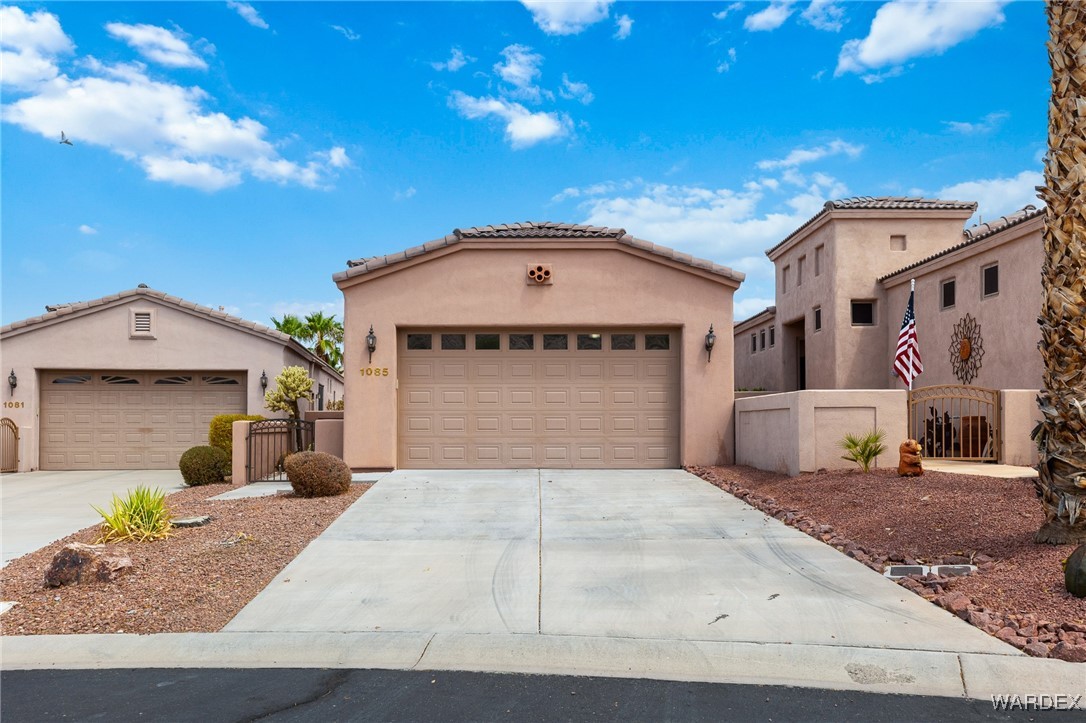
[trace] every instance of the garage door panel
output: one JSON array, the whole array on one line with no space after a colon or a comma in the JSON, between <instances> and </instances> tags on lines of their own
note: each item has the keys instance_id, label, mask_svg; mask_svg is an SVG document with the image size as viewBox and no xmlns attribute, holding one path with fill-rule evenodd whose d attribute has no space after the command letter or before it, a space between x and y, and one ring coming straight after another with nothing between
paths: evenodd
<instances>
[{"instance_id":1,"label":"garage door panel","mask_svg":"<svg viewBox=\"0 0 1086 723\"><path fill-rule=\"evenodd\" d=\"M41 465L43 469L174 469L181 454L190 447L207 443L207 429L210 419L217 414L245 413L244 375L232 372L46 372L42 372L41 413Z\"/></svg>"},{"instance_id":2,"label":"garage door panel","mask_svg":"<svg viewBox=\"0 0 1086 723\"><path fill-rule=\"evenodd\" d=\"M467 349L407 349L405 333L399 339L400 438L399 465L406 467L569 467L574 466L673 467L678 465L678 346L675 334L655 333L670 340L672 349L647 349L646 333L621 332L613 345L608 330L530 332L520 329L514 344L507 332L464 330ZM499 350L475 350L475 333L500 334ZM593 340L582 345L601 347L576 349L583 337ZM528 349L524 336L532 336L534 348ZM413 333L438 334L428 330Z\"/></svg>"}]
</instances>

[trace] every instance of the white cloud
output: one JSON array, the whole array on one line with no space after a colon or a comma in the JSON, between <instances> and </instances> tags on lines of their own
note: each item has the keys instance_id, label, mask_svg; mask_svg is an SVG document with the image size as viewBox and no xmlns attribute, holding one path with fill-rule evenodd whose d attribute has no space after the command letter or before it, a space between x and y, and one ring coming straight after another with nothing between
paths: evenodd
<instances>
[{"instance_id":1,"label":"white cloud","mask_svg":"<svg viewBox=\"0 0 1086 723\"><path fill-rule=\"evenodd\" d=\"M57 17L40 9L29 16L20 7L0 6L0 27L4 28L0 36L0 65L3 69L2 82L8 90L27 90L56 77L59 71L56 62L58 56L71 53L74 49L72 42L63 31Z\"/></svg>"},{"instance_id":2,"label":"white cloud","mask_svg":"<svg viewBox=\"0 0 1086 723\"><path fill-rule=\"evenodd\" d=\"M505 132L507 140L514 149L526 148L543 141L568 135L571 131L572 123L568 117L554 113L532 112L521 105L504 99L490 97L476 98L454 90L449 99L450 105L464 117L470 119L479 119L491 116L497 117L505 122Z\"/></svg>"},{"instance_id":3,"label":"white cloud","mask_svg":"<svg viewBox=\"0 0 1086 723\"><path fill-rule=\"evenodd\" d=\"M628 15L623 14L616 18L616 30L613 36L615 39L622 40L626 39L630 36L634 22Z\"/></svg>"},{"instance_id":4,"label":"white cloud","mask_svg":"<svg viewBox=\"0 0 1086 723\"><path fill-rule=\"evenodd\" d=\"M718 20L724 20L730 14L735 11L740 10L744 7L744 3L740 2L733 2L723 10L713 13L713 17Z\"/></svg>"},{"instance_id":5,"label":"white cloud","mask_svg":"<svg viewBox=\"0 0 1086 723\"><path fill-rule=\"evenodd\" d=\"M432 62L431 65L434 69L439 71L444 70L451 72L456 72L468 64L476 61L476 58L465 55L460 48L454 47L451 51L451 57L446 62Z\"/></svg>"},{"instance_id":6,"label":"white cloud","mask_svg":"<svg viewBox=\"0 0 1086 723\"><path fill-rule=\"evenodd\" d=\"M240 183L245 175L284 184L298 184L312 188L322 188L338 167L349 160L341 148L313 154L313 159L303 164L284 159L266 137L267 127L248 117L237 119L204 108L214 100L199 87L187 87L151 79L142 64L105 65L89 55L78 63L87 74L79 78L63 74L35 85L30 94L5 106L3 120L53 140L59 127L78 135L81 143L104 147L139 165L151 180L168 182L211 192Z\"/></svg>"},{"instance_id":7,"label":"white cloud","mask_svg":"<svg viewBox=\"0 0 1086 723\"><path fill-rule=\"evenodd\" d=\"M567 35L578 34L590 26L607 18L612 0L563 1L559 0L521 0L522 4L531 12L535 24L548 35Z\"/></svg>"},{"instance_id":8,"label":"white cloud","mask_svg":"<svg viewBox=\"0 0 1086 723\"><path fill-rule=\"evenodd\" d=\"M505 47L500 54L505 58L504 62L497 63L492 67L504 81L512 86L512 90L506 91L510 96L533 102L539 102L542 92L539 87L534 84L535 79L541 75L540 67L543 62L543 56L533 52L530 47L518 44Z\"/></svg>"},{"instance_id":9,"label":"white cloud","mask_svg":"<svg viewBox=\"0 0 1086 723\"><path fill-rule=\"evenodd\" d=\"M415 196L417 192L413 186L409 186L408 188L402 191L396 191L393 197L395 201L401 201L409 199Z\"/></svg>"},{"instance_id":10,"label":"white cloud","mask_svg":"<svg viewBox=\"0 0 1086 723\"><path fill-rule=\"evenodd\" d=\"M585 83L571 81L567 74L563 74L562 79L563 87L559 93L566 99L574 99L579 101L586 106L594 101L594 95L591 91L590 87Z\"/></svg>"},{"instance_id":11,"label":"white cloud","mask_svg":"<svg viewBox=\"0 0 1086 723\"><path fill-rule=\"evenodd\" d=\"M723 73L728 71L737 58L736 49L733 47L727 51L728 60L722 61L717 65L716 70L719 73Z\"/></svg>"},{"instance_id":12,"label":"white cloud","mask_svg":"<svg viewBox=\"0 0 1086 723\"><path fill-rule=\"evenodd\" d=\"M350 166L352 163L343 147L334 147L327 152L328 165L334 168L344 168Z\"/></svg>"},{"instance_id":13,"label":"white cloud","mask_svg":"<svg viewBox=\"0 0 1086 723\"><path fill-rule=\"evenodd\" d=\"M1043 174L1039 171L1025 170L1013 177L970 180L945 187L936 192L937 197L950 200L976 201L978 205L978 214L989 221L1021 209L1030 204L1040 208L1043 204L1037 196L1036 187L1044 184Z\"/></svg>"},{"instance_id":14,"label":"white cloud","mask_svg":"<svg viewBox=\"0 0 1086 723\"><path fill-rule=\"evenodd\" d=\"M838 32L843 28L845 10L833 0L812 0L800 17L813 27L820 30Z\"/></svg>"},{"instance_id":15,"label":"white cloud","mask_svg":"<svg viewBox=\"0 0 1086 723\"><path fill-rule=\"evenodd\" d=\"M899 66L912 58L927 55L940 54L953 46L970 38L982 29L1003 23L1004 19L1002 8L1009 0L974 0L970 2L953 2L946 0L891 0L877 10L866 38L846 41L840 53L835 75L840 76L846 73L862 74L889 66ZM875 76L880 80L887 76Z\"/></svg>"},{"instance_id":16,"label":"white cloud","mask_svg":"<svg viewBox=\"0 0 1086 723\"><path fill-rule=\"evenodd\" d=\"M773 0L767 7L760 11L747 16L744 21L744 28L750 31L771 31L780 27L794 12L793 6L795 0Z\"/></svg>"},{"instance_id":17,"label":"white cloud","mask_svg":"<svg viewBox=\"0 0 1086 723\"><path fill-rule=\"evenodd\" d=\"M851 158L857 157L863 151L863 146L855 145L839 139L835 139L827 144L811 148L794 148L785 158L774 160L764 160L757 163L757 167L764 170L780 168L793 168L799 165L819 160L829 156L844 154Z\"/></svg>"},{"instance_id":18,"label":"white cloud","mask_svg":"<svg viewBox=\"0 0 1086 723\"><path fill-rule=\"evenodd\" d=\"M1005 112L995 112L985 115L981 121L973 123L969 122L949 121L943 121L950 131L956 133L967 135L987 134L993 131L1000 125L1002 121L1009 117L1009 114Z\"/></svg>"},{"instance_id":19,"label":"white cloud","mask_svg":"<svg viewBox=\"0 0 1086 723\"><path fill-rule=\"evenodd\" d=\"M110 35L125 42L147 59L169 67L207 69L207 63L193 51L187 42L171 31L158 26L143 24L132 25L121 23L109 23L104 27Z\"/></svg>"},{"instance_id":20,"label":"white cloud","mask_svg":"<svg viewBox=\"0 0 1086 723\"><path fill-rule=\"evenodd\" d=\"M246 22L255 27L263 29L268 29L269 25L260 15L258 11L248 3L235 0L227 0L227 6L237 12Z\"/></svg>"},{"instance_id":21,"label":"white cloud","mask_svg":"<svg viewBox=\"0 0 1086 723\"><path fill-rule=\"evenodd\" d=\"M348 41L355 41L360 40L361 36L348 27L333 24L329 26L343 35Z\"/></svg>"},{"instance_id":22,"label":"white cloud","mask_svg":"<svg viewBox=\"0 0 1086 723\"><path fill-rule=\"evenodd\" d=\"M86 224L82 224L84 225L80 225L78 229L80 233L87 235L95 235L99 232L95 228Z\"/></svg>"},{"instance_id":23,"label":"white cloud","mask_svg":"<svg viewBox=\"0 0 1086 723\"><path fill-rule=\"evenodd\" d=\"M285 315L293 315L304 319L308 315L319 312L329 315L334 315L339 320L343 321L343 301L342 299L335 301L288 301L282 300L273 302L271 306L266 308L268 321L263 323L274 328L270 318L274 317L280 319Z\"/></svg>"},{"instance_id":24,"label":"white cloud","mask_svg":"<svg viewBox=\"0 0 1086 723\"><path fill-rule=\"evenodd\" d=\"M738 323L751 318L776 303L775 298L755 297L749 297L741 299L736 298L733 307L733 319ZM736 267L728 265L732 268Z\"/></svg>"}]
</instances>

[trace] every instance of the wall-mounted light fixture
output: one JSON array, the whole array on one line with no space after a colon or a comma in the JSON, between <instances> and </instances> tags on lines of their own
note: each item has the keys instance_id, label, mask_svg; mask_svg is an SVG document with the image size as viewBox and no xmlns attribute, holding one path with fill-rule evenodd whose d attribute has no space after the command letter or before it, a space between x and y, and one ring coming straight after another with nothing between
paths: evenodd
<instances>
[{"instance_id":1,"label":"wall-mounted light fixture","mask_svg":"<svg viewBox=\"0 0 1086 723\"><path fill-rule=\"evenodd\" d=\"M262 391L266 391L268 384L268 378L266 374L266 370L262 370L262 373L260 377L260 384L262 388Z\"/></svg>"},{"instance_id":2,"label":"wall-mounted light fixture","mask_svg":"<svg viewBox=\"0 0 1086 723\"><path fill-rule=\"evenodd\" d=\"M8 380L11 395L13 396L14 390L17 386L17 377L13 369L12 369L9 375Z\"/></svg>"},{"instance_id":3,"label":"wall-mounted light fixture","mask_svg":"<svg viewBox=\"0 0 1086 723\"><path fill-rule=\"evenodd\" d=\"M366 342L369 355L369 360L372 361L372 355L376 349L377 339L372 324L366 337Z\"/></svg>"},{"instance_id":4,"label":"wall-mounted light fixture","mask_svg":"<svg viewBox=\"0 0 1086 723\"><path fill-rule=\"evenodd\" d=\"M711 360L711 356L712 350L715 344L716 338L712 323L708 332L705 337L705 346L708 356L707 362Z\"/></svg>"}]
</instances>

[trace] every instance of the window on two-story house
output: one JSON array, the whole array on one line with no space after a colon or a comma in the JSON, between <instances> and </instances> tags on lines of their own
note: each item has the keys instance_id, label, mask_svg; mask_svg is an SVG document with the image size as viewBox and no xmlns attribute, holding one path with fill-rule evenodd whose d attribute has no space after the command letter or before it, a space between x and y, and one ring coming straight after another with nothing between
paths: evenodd
<instances>
[{"instance_id":1,"label":"window on two-story house","mask_svg":"<svg viewBox=\"0 0 1086 723\"><path fill-rule=\"evenodd\" d=\"M822 311L821 307L815 307L813 310L813 326L815 332L822 330Z\"/></svg>"},{"instance_id":2,"label":"window on two-story house","mask_svg":"<svg viewBox=\"0 0 1086 723\"><path fill-rule=\"evenodd\" d=\"M873 326L875 323L875 302L872 300L853 300L851 303L851 322L853 326Z\"/></svg>"},{"instance_id":3,"label":"window on two-story house","mask_svg":"<svg viewBox=\"0 0 1086 723\"><path fill-rule=\"evenodd\" d=\"M956 280L952 278L942 281L940 285L940 308L944 310L954 308L956 301Z\"/></svg>"},{"instance_id":4,"label":"window on two-story house","mask_svg":"<svg viewBox=\"0 0 1086 723\"><path fill-rule=\"evenodd\" d=\"M772 348L775 344L775 326L770 326L768 332L769 330L769 346Z\"/></svg>"},{"instance_id":5,"label":"window on two-story house","mask_svg":"<svg viewBox=\"0 0 1086 723\"><path fill-rule=\"evenodd\" d=\"M999 294L999 269L998 264L992 264L982 268L982 297L986 298Z\"/></svg>"},{"instance_id":6,"label":"window on two-story house","mask_svg":"<svg viewBox=\"0 0 1086 723\"><path fill-rule=\"evenodd\" d=\"M764 350L766 346L766 330L762 329L759 334L759 349Z\"/></svg>"},{"instance_id":7,"label":"window on two-story house","mask_svg":"<svg viewBox=\"0 0 1086 723\"><path fill-rule=\"evenodd\" d=\"M780 284L782 293L786 293L788 289L788 277L791 269L789 265L785 265L782 270L781 280Z\"/></svg>"},{"instance_id":8,"label":"window on two-story house","mask_svg":"<svg viewBox=\"0 0 1086 723\"><path fill-rule=\"evenodd\" d=\"M815 247L815 253L814 260L815 268L814 272L816 277L821 275L822 271L822 259L824 251L824 245L820 245Z\"/></svg>"},{"instance_id":9,"label":"window on two-story house","mask_svg":"<svg viewBox=\"0 0 1086 723\"><path fill-rule=\"evenodd\" d=\"M757 336L755 333L751 333L751 352L752 354L757 352Z\"/></svg>"},{"instance_id":10,"label":"window on two-story house","mask_svg":"<svg viewBox=\"0 0 1086 723\"><path fill-rule=\"evenodd\" d=\"M800 256L797 262L797 286L802 285L803 283L806 258L805 256Z\"/></svg>"}]
</instances>

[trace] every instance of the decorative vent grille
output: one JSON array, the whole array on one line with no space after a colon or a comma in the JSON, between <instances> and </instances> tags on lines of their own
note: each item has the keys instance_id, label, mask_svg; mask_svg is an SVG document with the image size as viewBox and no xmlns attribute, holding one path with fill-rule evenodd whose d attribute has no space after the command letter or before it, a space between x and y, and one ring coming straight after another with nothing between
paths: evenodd
<instances>
[{"instance_id":1,"label":"decorative vent grille","mask_svg":"<svg viewBox=\"0 0 1086 723\"><path fill-rule=\"evenodd\" d=\"M150 312L134 312L134 329L135 333L149 334L152 330L152 321Z\"/></svg>"},{"instance_id":2,"label":"decorative vent grille","mask_svg":"<svg viewBox=\"0 0 1086 723\"><path fill-rule=\"evenodd\" d=\"M529 284L537 284L541 285L553 283L553 271L550 264L536 264L527 267L527 278Z\"/></svg>"}]
</instances>

